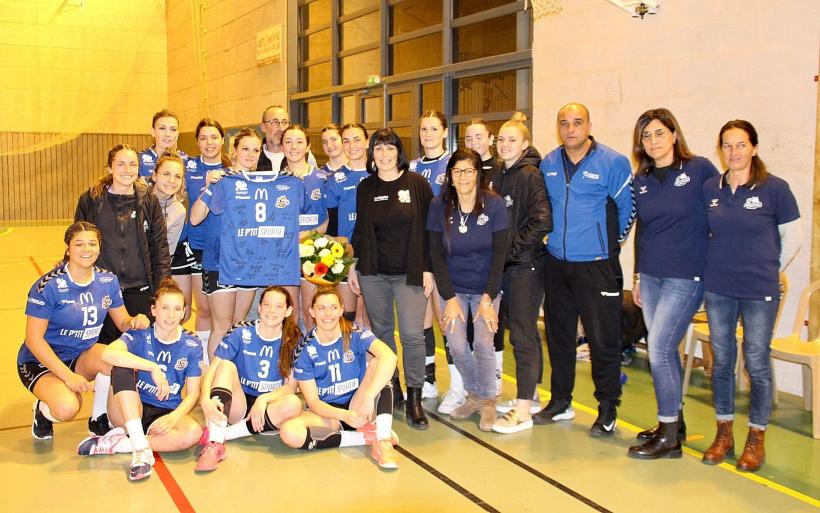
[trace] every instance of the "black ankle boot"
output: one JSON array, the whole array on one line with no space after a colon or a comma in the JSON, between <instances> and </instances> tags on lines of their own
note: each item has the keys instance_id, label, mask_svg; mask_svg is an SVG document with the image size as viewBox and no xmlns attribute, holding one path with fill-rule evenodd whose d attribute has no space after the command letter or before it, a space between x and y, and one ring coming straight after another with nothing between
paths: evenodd
<instances>
[{"instance_id":1,"label":"black ankle boot","mask_svg":"<svg viewBox=\"0 0 820 513\"><path fill-rule=\"evenodd\" d=\"M687 437L687 430L683 414L682 408L679 412L678 429L678 440L685 441ZM637 434L637 439L642 440L651 440L657 433L660 428L660 423L658 425L650 429L642 431Z\"/></svg>"},{"instance_id":2,"label":"black ankle boot","mask_svg":"<svg viewBox=\"0 0 820 513\"><path fill-rule=\"evenodd\" d=\"M409 426L421 430L426 430L429 426L428 420L423 409L421 399L421 387L408 387L407 390L406 415L406 419Z\"/></svg>"},{"instance_id":3,"label":"black ankle boot","mask_svg":"<svg viewBox=\"0 0 820 513\"><path fill-rule=\"evenodd\" d=\"M392 378L393 398L393 407L394 411L400 410L404 407L405 403L404 396L400 380L397 374Z\"/></svg>"},{"instance_id":4,"label":"black ankle boot","mask_svg":"<svg viewBox=\"0 0 820 513\"><path fill-rule=\"evenodd\" d=\"M425 381L434 384L436 383L436 363L430 363L425 365Z\"/></svg>"},{"instance_id":5,"label":"black ankle boot","mask_svg":"<svg viewBox=\"0 0 820 513\"><path fill-rule=\"evenodd\" d=\"M663 457L676 458L680 458L682 455L681 443L677 435L679 429L678 422L665 423L661 422L656 434L653 438L641 445L631 447L628 451L629 456L641 459L655 459Z\"/></svg>"}]
</instances>

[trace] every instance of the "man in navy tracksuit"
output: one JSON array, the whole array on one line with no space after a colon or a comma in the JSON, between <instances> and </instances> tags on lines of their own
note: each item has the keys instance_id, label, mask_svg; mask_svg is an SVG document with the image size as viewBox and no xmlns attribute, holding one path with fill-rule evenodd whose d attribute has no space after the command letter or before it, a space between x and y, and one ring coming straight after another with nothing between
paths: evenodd
<instances>
[{"instance_id":1,"label":"man in navy tracksuit","mask_svg":"<svg viewBox=\"0 0 820 513\"><path fill-rule=\"evenodd\" d=\"M620 325L622 302L622 276L618 259L620 244L627 235L634 218L630 163L626 157L594 140L590 135L591 125L587 108L579 104L567 104L558 113L558 129L563 145L549 153L540 164L552 206L554 228L548 239L545 275L546 298L545 302L546 328L551 369L551 401L541 412L533 416L535 423L543 424L575 418L571 403L575 377L577 320L580 315L590 347L595 395L599 402L598 417L590 430L593 436L613 434L621 394L620 371Z\"/></svg>"}]
</instances>

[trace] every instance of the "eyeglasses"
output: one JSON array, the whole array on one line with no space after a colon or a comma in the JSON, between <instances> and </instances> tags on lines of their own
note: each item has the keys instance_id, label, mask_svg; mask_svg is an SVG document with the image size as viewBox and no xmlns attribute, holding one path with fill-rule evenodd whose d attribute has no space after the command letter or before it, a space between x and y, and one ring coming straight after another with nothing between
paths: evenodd
<instances>
[{"instance_id":1,"label":"eyeglasses","mask_svg":"<svg viewBox=\"0 0 820 513\"><path fill-rule=\"evenodd\" d=\"M263 120L262 123L265 124L275 127L279 126L280 127L284 127L289 125L289 120L285 119L280 120L278 119L272 119L270 120Z\"/></svg>"},{"instance_id":2,"label":"eyeglasses","mask_svg":"<svg viewBox=\"0 0 820 513\"><path fill-rule=\"evenodd\" d=\"M458 168L452 168L451 172L453 176L458 177L463 175L467 177L471 177L476 175L478 169L472 168L466 168L462 169Z\"/></svg>"},{"instance_id":3,"label":"eyeglasses","mask_svg":"<svg viewBox=\"0 0 820 513\"><path fill-rule=\"evenodd\" d=\"M670 131L665 129L658 129L653 132L646 131L641 134L641 141L648 141L652 140L653 136L657 139L663 138Z\"/></svg>"}]
</instances>

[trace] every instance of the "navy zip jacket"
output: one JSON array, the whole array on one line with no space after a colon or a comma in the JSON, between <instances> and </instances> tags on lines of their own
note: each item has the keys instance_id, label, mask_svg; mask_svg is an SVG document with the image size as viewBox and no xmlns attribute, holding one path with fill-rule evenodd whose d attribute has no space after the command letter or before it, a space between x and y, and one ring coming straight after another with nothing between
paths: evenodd
<instances>
[{"instance_id":1,"label":"navy zip jacket","mask_svg":"<svg viewBox=\"0 0 820 513\"><path fill-rule=\"evenodd\" d=\"M568 159L562 146L549 153L540 164L540 170L545 182L552 206L553 218L553 230L547 242L547 251L553 256L564 261L583 262L609 258L616 241L610 241L607 226L607 202L611 199L617 208L618 243L624 242L635 216L635 209L633 200L631 167L628 158L591 138L592 144L587 154L579 164L575 173L570 176L567 166Z\"/></svg>"}]
</instances>

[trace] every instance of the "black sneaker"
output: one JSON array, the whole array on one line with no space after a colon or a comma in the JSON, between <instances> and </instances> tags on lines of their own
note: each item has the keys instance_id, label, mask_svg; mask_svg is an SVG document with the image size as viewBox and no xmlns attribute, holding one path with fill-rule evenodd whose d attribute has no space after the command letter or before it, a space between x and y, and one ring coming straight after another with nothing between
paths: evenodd
<instances>
[{"instance_id":1,"label":"black sneaker","mask_svg":"<svg viewBox=\"0 0 820 513\"><path fill-rule=\"evenodd\" d=\"M549 424L557 421L566 420L570 420L574 418L575 414L570 401L563 399L557 399L553 398L549 402L546 407L539 412L533 415L532 419L535 424Z\"/></svg>"},{"instance_id":2,"label":"black sneaker","mask_svg":"<svg viewBox=\"0 0 820 513\"><path fill-rule=\"evenodd\" d=\"M614 432L616 425L617 412L616 411L616 403L600 403L598 409L598 416L595 421L590 430L591 436L599 437L602 436L611 436Z\"/></svg>"},{"instance_id":3,"label":"black sneaker","mask_svg":"<svg viewBox=\"0 0 820 513\"><path fill-rule=\"evenodd\" d=\"M40 411L39 406L40 400L34 402L33 411L32 436L37 440L49 440L53 438L53 423Z\"/></svg>"},{"instance_id":4,"label":"black sneaker","mask_svg":"<svg viewBox=\"0 0 820 513\"><path fill-rule=\"evenodd\" d=\"M88 423L88 428L89 434L98 436L102 436L109 432L112 428L109 423L108 414L104 413L96 418L89 418Z\"/></svg>"}]
</instances>

